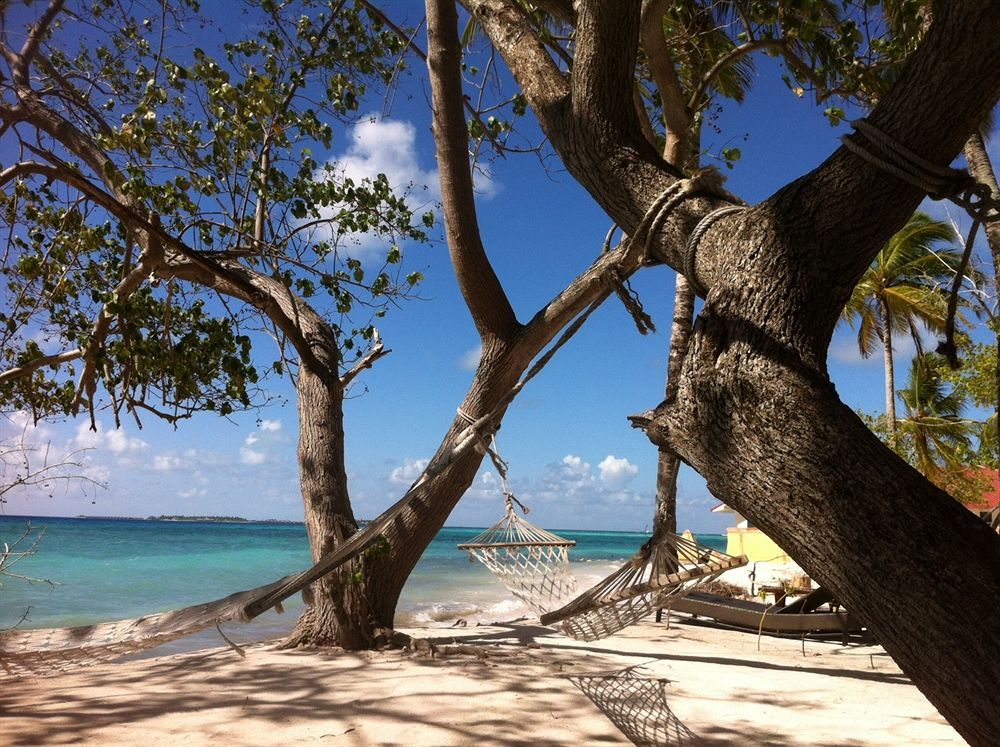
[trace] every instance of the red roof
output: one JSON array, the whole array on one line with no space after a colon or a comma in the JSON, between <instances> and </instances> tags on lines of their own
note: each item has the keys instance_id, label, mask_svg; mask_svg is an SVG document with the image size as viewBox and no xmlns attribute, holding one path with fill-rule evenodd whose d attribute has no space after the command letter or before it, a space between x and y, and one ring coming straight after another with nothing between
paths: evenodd
<instances>
[{"instance_id":1,"label":"red roof","mask_svg":"<svg viewBox=\"0 0 1000 747\"><path fill-rule=\"evenodd\" d=\"M990 485L984 492L982 496L984 503L974 506L974 510L987 510L1000 507L1000 471L988 468L983 468L982 472L989 476L990 480Z\"/></svg>"}]
</instances>

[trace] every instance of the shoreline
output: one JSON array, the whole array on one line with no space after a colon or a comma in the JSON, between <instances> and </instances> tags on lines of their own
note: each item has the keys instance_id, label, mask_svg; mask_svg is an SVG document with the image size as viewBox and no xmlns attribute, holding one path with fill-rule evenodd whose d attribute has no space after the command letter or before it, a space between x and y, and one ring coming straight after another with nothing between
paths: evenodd
<instances>
[{"instance_id":1,"label":"shoreline","mask_svg":"<svg viewBox=\"0 0 1000 747\"><path fill-rule=\"evenodd\" d=\"M672 615L669 626L646 621L610 638L590 643L577 642L530 622L452 629L409 628L402 632L424 640L415 651L336 652L317 650L274 651L267 642L250 645L244 659L228 648L84 668L51 677L20 680L5 689L0 728L12 745L82 743L95 744L185 744L215 741L228 745L260 744L264 733L280 744L411 745L534 745L629 744L628 740L575 685L587 672L616 672L632 666L639 676L664 681L655 707L659 723L671 726L672 743L761 745L964 744L881 648L766 637L704 626L681 615Z\"/></svg>"}]
</instances>

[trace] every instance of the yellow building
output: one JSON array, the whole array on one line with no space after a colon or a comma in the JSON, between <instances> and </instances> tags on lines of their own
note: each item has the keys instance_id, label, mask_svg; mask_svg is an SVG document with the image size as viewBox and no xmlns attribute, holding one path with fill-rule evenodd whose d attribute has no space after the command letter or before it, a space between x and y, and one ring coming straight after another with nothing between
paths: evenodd
<instances>
[{"instance_id":1,"label":"yellow building","mask_svg":"<svg viewBox=\"0 0 1000 747\"><path fill-rule=\"evenodd\" d=\"M769 537L759 529L753 526L747 519L724 503L720 503L710 511L714 513L728 513L733 515L733 525L727 529L727 554L733 556L745 555L751 563L759 562L788 563L793 562L789 555L783 550Z\"/></svg>"}]
</instances>

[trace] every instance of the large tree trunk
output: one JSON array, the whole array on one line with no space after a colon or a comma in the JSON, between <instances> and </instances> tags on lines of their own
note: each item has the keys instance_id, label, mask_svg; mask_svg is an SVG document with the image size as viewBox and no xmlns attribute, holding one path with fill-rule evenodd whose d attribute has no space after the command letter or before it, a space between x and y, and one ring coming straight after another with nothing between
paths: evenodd
<instances>
[{"instance_id":1,"label":"large tree trunk","mask_svg":"<svg viewBox=\"0 0 1000 747\"><path fill-rule=\"evenodd\" d=\"M297 399L299 419L298 457L306 526L314 562L319 559L356 531L357 525L350 502L344 458L343 393L339 377L328 372L316 373L309 364L300 368L297 384ZM378 593L378 585L369 583L364 574L364 556L344 566L314 584L307 596L308 605L284 646L298 645L339 646L348 649L368 648L373 642L373 629L380 622L372 617L371 597ZM392 626L390 617L383 625Z\"/></svg>"}]
</instances>

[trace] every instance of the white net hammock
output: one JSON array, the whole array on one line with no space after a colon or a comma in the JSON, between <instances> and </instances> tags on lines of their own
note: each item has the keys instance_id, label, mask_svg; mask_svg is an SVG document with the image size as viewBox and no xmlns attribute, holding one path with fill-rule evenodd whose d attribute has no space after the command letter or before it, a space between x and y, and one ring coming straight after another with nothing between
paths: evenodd
<instances>
[{"instance_id":1,"label":"white net hammock","mask_svg":"<svg viewBox=\"0 0 1000 747\"><path fill-rule=\"evenodd\" d=\"M468 552L471 559L480 561L518 598L539 614L564 603L577 593L577 580L569 565L568 549L577 543L535 526L517 514L515 507L516 498L510 493L505 493L506 512L501 520L468 542L458 545L459 549Z\"/></svg>"},{"instance_id":2,"label":"white net hammock","mask_svg":"<svg viewBox=\"0 0 1000 747\"><path fill-rule=\"evenodd\" d=\"M559 609L542 615L539 620L545 625L556 625L567 635L577 640L592 641L611 636L661 608L669 607L671 603L701 584L714 579L727 570L747 564L746 556L734 557L701 545L686 537L666 533L648 541L636 555L599 583Z\"/></svg>"},{"instance_id":3,"label":"white net hammock","mask_svg":"<svg viewBox=\"0 0 1000 747\"><path fill-rule=\"evenodd\" d=\"M14 629L0 632L0 670L9 678L53 674L107 661L155 647L227 621L246 621L244 610L247 603L276 588L292 576L258 588L232 594L222 599L185 608L136 618L76 627L26 630Z\"/></svg>"}]
</instances>

